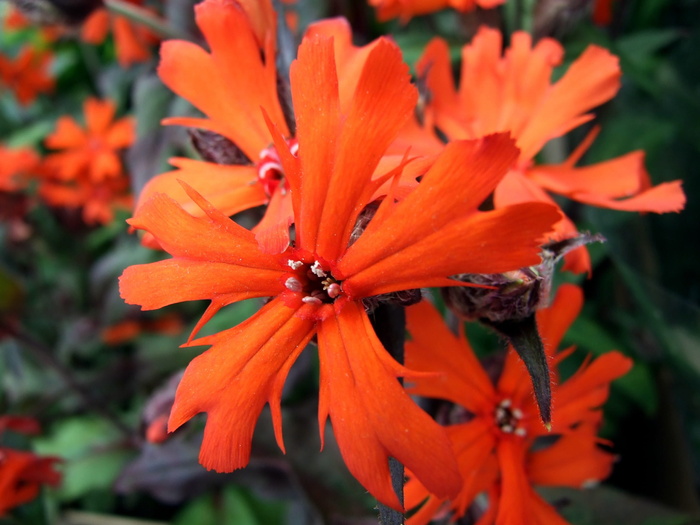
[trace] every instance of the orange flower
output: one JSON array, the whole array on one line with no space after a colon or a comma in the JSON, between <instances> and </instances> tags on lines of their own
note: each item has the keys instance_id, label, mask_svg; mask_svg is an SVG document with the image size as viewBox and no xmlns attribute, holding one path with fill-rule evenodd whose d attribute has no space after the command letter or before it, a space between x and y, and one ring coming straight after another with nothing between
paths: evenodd
<instances>
[{"instance_id":1,"label":"orange flower","mask_svg":"<svg viewBox=\"0 0 700 525\"><path fill-rule=\"evenodd\" d=\"M27 105L35 100L38 94L54 91L54 80L49 76L48 69L52 56L47 51L39 51L30 46L25 46L20 51L16 59L12 60L0 54L0 86L12 90L20 104Z\"/></svg>"},{"instance_id":2,"label":"orange flower","mask_svg":"<svg viewBox=\"0 0 700 525\"><path fill-rule=\"evenodd\" d=\"M6 148L0 145L0 191L7 192L12 192L17 191L26 186L27 178L26 176L38 166L39 162L39 157L31 148L18 148L12 149Z\"/></svg>"},{"instance_id":3,"label":"orange flower","mask_svg":"<svg viewBox=\"0 0 700 525\"><path fill-rule=\"evenodd\" d=\"M135 133L135 121L129 116L114 121L116 107L112 101L89 98L84 102L85 124L84 130L72 117L64 116L59 119L55 131L47 137L45 143L48 148L62 150L62 152L50 154L46 158L47 165L55 171L57 176L64 180L73 180L86 173L93 182L99 183L111 178L119 178L124 176L119 151L133 144Z\"/></svg>"},{"instance_id":4,"label":"orange flower","mask_svg":"<svg viewBox=\"0 0 700 525\"><path fill-rule=\"evenodd\" d=\"M0 517L5 516L9 510L32 500L37 496L42 484L57 485L60 481L60 475L54 468L54 464L61 460L51 457L41 458L29 452L20 451L0 446ZM0 421L0 435L4 429L8 429L27 434L36 434L39 430L38 424L31 418L12 416L1 416Z\"/></svg>"},{"instance_id":5,"label":"orange flower","mask_svg":"<svg viewBox=\"0 0 700 525\"><path fill-rule=\"evenodd\" d=\"M435 39L428 46L417 67L419 76L425 78L430 96L426 111L427 128L436 125L450 140L479 137L494 132L510 131L522 153L493 196L496 207L519 202L537 201L555 203L547 192L559 194L583 203L619 210L663 213L682 210L685 202L680 180L652 187L644 165L644 154L640 150L605 162L578 168L574 166L594 139L596 130L563 163L555 165L535 165L534 157L550 139L561 136L593 118L588 111L612 98L619 88L620 69L617 58L601 47L589 46L558 82L550 83L552 69L562 61L563 47L554 40L545 37L533 47L528 33L517 32L513 35L510 48L501 58L502 38L498 31L484 27L462 51L461 83L457 91L452 78L448 46L442 39ZM567 268L577 272L590 271L590 260L584 247L567 254ZM558 238L567 238L577 234L576 226L564 216L557 226Z\"/></svg>"},{"instance_id":6,"label":"orange flower","mask_svg":"<svg viewBox=\"0 0 700 525\"><path fill-rule=\"evenodd\" d=\"M190 363L179 386L169 425L171 432L201 411L208 414L200 460L205 467L227 472L248 464L255 421L266 404L270 404L277 442L283 450L280 400L286 375L301 351L316 335L320 359L319 425L322 429L329 416L342 454L351 472L379 500L395 508L401 508L391 486L387 459L391 455L410 468L427 487L447 498L460 484L445 432L412 402L395 379L410 372L390 358L375 334L362 302L367 297L418 287L456 284L446 277L460 272L487 273L529 265L538 262L536 239L559 217L550 206L534 204L481 213L476 210L518 154L510 139L502 135L451 144L424 175L418 188L397 204L393 196L385 199L359 238L355 225L379 184L400 175L401 166L373 182L372 175L383 154L413 110L417 96L396 44L381 38L367 56L351 101L343 108L332 39L319 35L304 39L291 70L291 89L296 117L298 148L296 156L271 118L265 143L273 140L289 186L295 221L295 244L279 254L263 250L252 233L236 224L189 187L185 190L205 214L195 218L170 197L158 193L140 207L129 224L150 233L173 258L161 262L127 268L120 280L122 298L147 310L182 301L209 299L211 304L196 327L194 333L224 305L254 297L272 297L262 309L237 327L187 344L213 346ZM210 67L200 49L191 45L189 52L202 54L202 68Z\"/></svg>"},{"instance_id":7,"label":"orange flower","mask_svg":"<svg viewBox=\"0 0 700 525\"><path fill-rule=\"evenodd\" d=\"M196 6L196 21L206 40L211 53L189 42L169 41L162 45L159 75L165 84L204 113L207 118L168 118L163 123L203 128L227 137L250 161L241 165L226 165L181 158L171 159L177 170L158 175L148 182L139 196L137 209L153 195L162 192L174 198L191 213L204 215L188 197L179 181L188 183L227 216L267 203L267 212L255 229L257 239L271 252L282 252L289 242L288 229L292 219L292 202L277 149L272 143L261 107L265 108L268 118L295 149L296 140L287 124L278 94L278 77L275 65L276 47L276 18L270 2L237 2L230 0L208 0ZM338 72L340 105L344 110L349 105L365 60L374 43L360 48L352 46L352 34L348 23L342 18L313 23L306 35L322 34L334 37ZM150 235L144 235L143 243L151 247L157 247ZM402 160L400 156L393 161L397 164Z\"/></svg>"},{"instance_id":8,"label":"orange flower","mask_svg":"<svg viewBox=\"0 0 700 525\"><path fill-rule=\"evenodd\" d=\"M130 209L133 203L129 188L129 180L123 170L119 152L134 141L135 122L130 116L115 120L115 105L112 101L90 98L84 102L85 120L86 124L84 129L70 117L64 116L58 120L56 129L45 141L46 147L65 150L47 156L38 174L40 181L39 193L52 206L82 208L82 216L86 224L106 224L112 221L117 208Z\"/></svg>"},{"instance_id":9,"label":"orange flower","mask_svg":"<svg viewBox=\"0 0 700 525\"><path fill-rule=\"evenodd\" d=\"M93 44L101 44L106 38L111 27L113 33L118 63L124 68L136 63L145 61L151 58L151 46L158 41L158 37L144 26L132 22L125 17L111 13L105 8L99 8L94 11L83 24L81 31L81 36L84 41ZM139 6L144 2L141 0L126 0L130 3Z\"/></svg>"},{"instance_id":10,"label":"orange flower","mask_svg":"<svg viewBox=\"0 0 700 525\"><path fill-rule=\"evenodd\" d=\"M97 182L92 179L85 170L72 180L65 180L57 174L53 167L44 164L38 172L40 178L39 193L46 202L53 206L71 208L82 208L82 218L87 225L107 224L113 221L115 210L131 210L133 205L133 198L130 192L128 178L124 175L107 179Z\"/></svg>"},{"instance_id":11,"label":"orange flower","mask_svg":"<svg viewBox=\"0 0 700 525\"><path fill-rule=\"evenodd\" d=\"M457 457L464 483L459 495L448 503L445 498L430 494L418 480L412 479L406 486L406 503L408 508L423 505L409 521L411 525L427 524L438 512L451 512L455 518L463 515L480 492L488 491L490 506L478 525L494 524L503 525L519 524L554 525L567 523L531 488L533 484L580 488L608 476L614 456L596 446L603 441L595 436L602 419L601 407L608 395L610 382L626 373L633 364L630 359L614 351L588 361L570 378L553 389L552 431L548 432L541 422L527 371L513 350L509 351L500 378L495 386L480 364L463 333L456 337L447 327L437 310L426 301L407 309L408 330L413 338L406 345L406 365L413 370L435 372L435 375L418 377L410 393L449 400L457 405L450 413L450 425L447 429ZM573 348L557 353L555 349L582 307L582 292L574 285L562 285L551 308L538 311L537 319L548 356L555 365L572 353ZM557 436L556 442L549 446L537 438Z\"/></svg>"},{"instance_id":12,"label":"orange flower","mask_svg":"<svg viewBox=\"0 0 700 525\"><path fill-rule=\"evenodd\" d=\"M474 10L477 6L486 9L494 8L504 3L506 0L369 0L369 4L376 9L378 20L383 21L388 20L393 18L400 17L403 22L407 22L412 16L427 14L450 7L463 12Z\"/></svg>"}]
</instances>

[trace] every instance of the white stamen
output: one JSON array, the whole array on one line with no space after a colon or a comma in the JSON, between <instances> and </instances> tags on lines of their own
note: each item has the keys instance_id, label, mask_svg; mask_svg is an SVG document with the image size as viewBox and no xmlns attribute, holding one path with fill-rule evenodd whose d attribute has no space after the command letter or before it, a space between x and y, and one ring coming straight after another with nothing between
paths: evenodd
<instances>
[{"instance_id":1,"label":"white stamen","mask_svg":"<svg viewBox=\"0 0 700 525\"><path fill-rule=\"evenodd\" d=\"M285 287L291 291L295 292L299 292L302 291L303 287L302 283L298 279L294 277L289 277L285 282Z\"/></svg>"},{"instance_id":2,"label":"white stamen","mask_svg":"<svg viewBox=\"0 0 700 525\"><path fill-rule=\"evenodd\" d=\"M337 297L341 292L341 286L337 283L333 283L328 286L327 291L328 296L333 299Z\"/></svg>"},{"instance_id":3,"label":"white stamen","mask_svg":"<svg viewBox=\"0 0 700 525\"><path fill-rule=\"evenodd\" d=\"M511 406L512 402L510 399L503 399L499 405L501 407L506 408Z\"/></svg>"},{"instance_id":4,"label":"white stamen","mask_svg":"<svg viewBox=\"0 0 700 525\"><path fill-rule=\"evenodd\" d=\"M501 427L501 430L505 433L512 433L514 429L512 425L506 424Z\"/></svg>"},{"instance_id":5,"label":"white stamen","mask_svg":"<svg viewBox=\"0 0 700 525\"><path fill-rule=\"evenodd\" d=\"M301 261L297 261L289 259L287 263L290 268L294 270L296 270L300 268L304 263Z\"/></svg>"},{"instance_id":6,"label":"white stamen","mask_svg":"<svg viewBox=\"0 0 700 525\"><path fill-rule=\"evenodd\" d=\"M524 427L517 427L514 432L514 434L520 437L525 437L526 435L526 431Z\"/></svg>"},{"instance_id":7,"label":"white stamen","mask_svg":"<svg viewBox=\"0 0 700 525\"><path fill-rule=\"evenodd\" d=\"M326 277L327 276L326 272L322 269L321 264L317 261L315 261L313 265L312 265L310 269L313 274L320 278Z\"/></svg>"},{"instance_id":8,"label":"white stamen","mask_svg":"<svg viewBox=\"0 0 700 525\"><path fill-rule=\"evenodd\" d=\"M259 177L264 180L268 175L268 173L274 170L275 171L282 172L282 167L279 163L272 161L268 161L261 164L258 168Z\"/></svg>"},{"instance_id":9,"label":"white stamen","mask_svg":"<svg viewBox=\"0 0 700 525\"><path fill-rule=\"evenodd\" d=\"M523 415L523 411L517 408L513 408L511 412L513 416L514 417L518 419L522 419Z\"/></svg>"},{"instance_id":10,"label":"white stamen","mask_svg":"<svg viewBox=\"0 0 700 525\"><path fill-rule=\"evenodd\" d=\"M304 296L306 297L302 298L302 302L306 303L307 304L314 304L318 305L322 304L322 300L317 297L311 296Z\"/></svg>"}]
</instances>

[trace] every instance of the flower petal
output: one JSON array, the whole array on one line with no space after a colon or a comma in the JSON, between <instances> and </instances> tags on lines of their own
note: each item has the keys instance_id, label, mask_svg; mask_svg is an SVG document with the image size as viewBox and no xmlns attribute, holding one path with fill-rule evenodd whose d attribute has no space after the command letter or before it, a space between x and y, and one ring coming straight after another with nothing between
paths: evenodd
<instances>
[{"instance_id":1,"label":"flower petal","mask_svg":"<svg viewBox=\"0 0 700 525\"><path fill-rule=\"evenodd\" d=\"M116 108L114 103L109 100L101 100L94 98L88 98L84 104L84 110L87 130L90 135L97 137L102 137L107 131L114 118Z\"/></svg>"},{"instance_id":2,"label":"flower petal","mask_svg":"<svg viewBox=\"0 0 700 525\"><path fill-rule=\"evenodd\" d=\"M392 487L387 458L394 457L414 473L419 480L433 493L441 497L452 497L460 487L460 480L451 448L444 430L440 427L410 399L396 379L396 372L386 365L386 351L379 341L361 304L350 301L340 313L325 320L320 325L318 335L322 385L319 418L321 424L330 415L337 441L346 464L355 477L382 503L397 509L402 509Z\"/></svg>"},{"instance_id":3,"label":"flower petal","mask_svg":"<svg viewBox=\"0 0 700 525\"><path fill-rule=\"evenodd\" d=\"M346 18L336 17L338 18L320 20L309 25L305 34L305 39L317 35L323 35L333 38L336 65L339 79L339 98L341 110L345 113L350 106L369 53L379 40L373 42L365 46L353 46L352 41L352 30Z\"/></svg>"},{"instance_id":4,"label":"flower petal","mask_svg":"<svg viewBox=\"0 0 700 525\"><path fill-rule=\"evenodd\" d=\"M406 366L411 370L436 372L434 377L421 377L409 391L422 396L449 400L466 408L473 413L480 413L493 409L496 393L490 379L486 374L464 335L457 337L451 332L434 306L429 301L423 301L406 309L407 329L412 339L406 342L405 351ZM469 373L463 374L466 369Z\"/></svg>"},{"instance_id":5,"label":"flower petal","mask_svg":"<svg viewBox=\"0 0 700 525\"><path fill-rule=\"evenodd\" d=\"M530 159L540 150L548 140L561 135L581 124L581 119L584 113L611 99L619 89L621 73L618 58L605 49L591 44L571 65L562 78L547 90L546 96L530 119L527 127L518 137L518 145L522 150L522 157Z\"/></svg>"},{"instance_id":6,"label":"flower petal","mask_svg":"<svg viewBox=\"0 0 700 525\"><path fill-rule=\"evenodd\" d=\"M297 117L299 148L303 177L301 183L301 211L296 215L301 247L334 261L344 251L357 216L371 196L368 184L379 161L402 124L409 116L416 97L415 89L410 85L407 67L403 64L398 46L380 38L369 52L346 116L341 120L336 68L331 40L321 34L306 39L299 51L299 57L292 67L292 90Z\"/></svg>"},{"instance_id":7,"label":"flower petal","mask_svg":"<svg viewBox=\"0 0 700 525\"><path fill-rule=\"evenodd\" d=\"M303 175L297 185L295 178L289 180L292 194L298 193L299 200L295 200L295 221L298 239L298 243L306 249L314 251L318 237L318 231L324 202L328 194L329 180L334 170L340 123L340 112L338 96L338 84L331 38L320 36L304 39L298 50L298 57L290 67L291 88L296 117L300 164Z\"/></svg>"},{"instance_id":8,"label":"flower petal","mask_svg":"<svg viewBox=\"0 0 700 525\"><path fill-rule=\"evenodd\" d=\"M339 139L334 173L330 179L320 221L316 252L331 260L337 259L345 250L357 217L371 196L367 185L380 160L402 125L411 115L417 99L417 92L411 84L408 68L404 63L398 46L385 38L380 38L369 53L348 113L345 117Z\"/></svg>"},{"instance_id":9,"label":"flower petal","mask_svg":"<svg viewBox=\"0 0 700 525\"><path fill-rule=\"evenodd\" d=\"M192 260L177 258L143 265L134 265L126 268L120 279L120 290L122 298L129 304L140 304L143 310L157 309L175 303L194 300L215 299L223 305L253 297L264 297L273 296L285 290L281 281L283 271L241 266L219 262Z\"/></svg>"},{"instance_id":10,"label":"flower petal","mask_svg":"<svg viewBox=\"0 0 700 525\"><path fill-rule=\"evenodd\" d=\"M683 181L679 180L660 184L629 198L618 200L608 199L595 194L587 194L579 193L571 195L572 199L589 204L606 208L625 211L652 212L656 213L679 212L684 208L686 202L686 198L681 186Z\"/></svg>"},{"instance_id":11,"label":"flower petal","mask_svg":"<svg viewBox=\"0 0 700 525\"><path fill-rule=\"evenodd\" d=\"M163 193L174 199L189 213L195 216L204 216L204 211L191 200L180 182L181 181L192 187L225 215L230 216L247 209L265 204L268 198L257 181L257 173L253 166L235 166L223 165L183 158L170 159L170 163L177 167L177 170L161 174L149 180L141 192L136 206L137 210L156 193Z\"/></svg>"},{"instance_id":12,"label":"flower petal","mask_svg":"<svg viewBox=\"0 0 700 525\"><path fill-rule=\"evenodd\" d=\"M636 151L610 160L583 167L573 167L568 163L553 165L535 166L527 171L527 176L541 187L549 191L563 195L570 196L577 193L589 193L611 198L630 196L642 190L648 181L648 176L644 168L644 152Z\"/></svg>"},{"instance_id":13,"label":"flower petal","mask_svg":"<svg viewBox=\"0 0 700 525\"><path fill-rule=\"evenodd\" d=\"M60 149L80 147L86 145L87 137L85 131L79 126L73 118L67 116L63 116L58 119L56 123L56 130L48 136L45 141L45 145L49 148L54 149Z\"/></svg>"},{"instance_id":14,"label":"flower petal","mask_svg":"<svg viewBox=\"0 0 700 525\"><path fill-rule=\"evenodd\" d=\"M289 134L277 95L274 49L260 49L256 35L245 12L240 5L231 0L211 0L200 4L196 8L197 23L204 34L211 49L211 55L195 44L182 41L171 41L164 43L161 49L161 62L158 69L159 75L168 87L191 102L209 117L210 121L199 121L198 125L222 134L234 142L250 158L256 158L261 150L269 145L271 139L260 109L264 107L277 126L284 131L285 136ZM182 119L168 121L188 125L194 122ZM260 55L264 52L267 61Z\"/></svg>"},{"instance_id":15,"label":"flower petal","mask_svg":"<svg viewBox=\"0 0 700 525\"><path fill-rule=\"evenodd\" d=\"M195 217L188 213L173 199L163 194L157 194L139 207L134 217L128 221L134 228L145 230L152 234L161 246L173 256L193 260L224 263L261 269L280 270L280 265L276 258L262 253L258 249L253 233L240 226L224 215L191 189L187 187L188 194L196 199L196 204L205 212L205 217Z\"/></svg>"},{"instance_id":16,"label":"flower petal","mask_svg":"<svg viewBox=\"0 0 700 525\"><path fill-rule=\"evenodd\" d=\"M262 252L272 254L282 253L288 247L290 242L289 229L294 219L293 215L292 198L288 191L279 185L277 189L272 195L265 211L265 214L254 230L256 239Z\"/></svg>"},{"instance_id":17,"label":"flower petal","mask_svg":"<svg viewBox=\"0 0 700 525\"><path fill-rule=\"evenodd\" d=\"M631 359L616 351L612 351L604 354L588 364L584 364L576 373L556 389L553 396L553 415L552 424L554 432L566 430L572 425L590 418L591 412L600 407L608 397L610 383L628 372L634 363Z\"/></svg>"},{"instance_id":18,"label":"flower petal","mask_svg":"<svg viewBox=\"0 0 700 525\"><path fill-rule=\"evenodd\" d=\"M598 445L595 426L583 424L573 432L562 436L550 447L532 452L528 459L528 474L533 484L552 486L566 486L578 489L585 488L588 484L601 481L609 476L616 456L601 449Z\"/></svg>"},{"instance_id":19,"label":"flower petal","mask_svg":"<svg viewBox=\"0 0 700 525\"><path fill-rule=\"evenodd\" d=\"M386 215L383 221L371 221L364 233L347 251L339 265L344 274L359 279L358 273L365 272L372 266L378 266L373 271L381 270L383 280L374 282L386 282L388 268L408 270L404 261L386 264L388 260L403 251L410 253L413 246L423 242L437 231L443 239L442 230L457 220L462 220L472 214L503 176L507 168L516 158L517 150L507 135L493 135L477 141L457 141L448 145L424 177L416 190L395 206L394 212ZM431 261L419 258L425 252L412 254L411 266L418 268ZM444 253L432 252L428 257L434 261L445 261ZM453 249L451 237L441 248ZM384 206L392 206L390 202L385 201ZM369 285L368 279L364 279L365 286ZM435 276L446 277L449 273ZM479 234L472 231L471 236Z\"/></svg>"},{"instance_id":20,"label":"flower petal","mask_svg":"<svg viewBox=\"0 0 700 525\"><path fill-rule=\"evenodd\" d=\"M278 299L269 303L248 320L227 331L195 341L191 345L208 344L214 345L190 363L178 387L168 426L169 431L173 431L201 411L208 414L199 461L208 469L225 472L244 467L249 462L252 437L256 422L265 404L269 403L272 409L275 432L279 445L283 449L281 426L280 403L282 386L291 366L313 335L313 323L297 316L295 311Z\"/></svg>"}]
</instances>

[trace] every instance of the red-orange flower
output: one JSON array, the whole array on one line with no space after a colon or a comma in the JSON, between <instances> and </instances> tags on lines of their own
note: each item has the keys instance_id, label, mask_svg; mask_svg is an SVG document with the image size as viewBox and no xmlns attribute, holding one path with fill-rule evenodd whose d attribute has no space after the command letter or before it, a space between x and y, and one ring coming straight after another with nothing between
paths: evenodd
<instances>
[{"instance_id":1,"label":"red-orange flower","mask_svg":"<svg viewBox=\"0 0 700 525\"><path fill-rule=\"evenodd\" d=\"M126 117L115 120L115 105L112 101L90 98L84 102L85 129L69 116L60 117L56 129L45 141L46 147L65 151L49 154L37 174L40 180L39 193L52 206L82 208L83 220L88 224L106 224L113 220L115 209L131 209L133 202L129 187L129 180L123 169L120 153L133 142L135 131L134 118Z\"/></svg>"},{"instance_id":2,"label":"red-orange flower","mask_svg":"<svg viewBox=\"0 0 700 525\"><path fill-rule=\"evenodd\" d=\"M49 52L37 50L30 46L24 46L14 60L0 54L0 88L6 88L13 91L19 103L23 105L27 105L35 100L38 94L50 92L54 90L54 80L50 76L48 70L52 56Z\"/></svg>"},{"instance_id":3,"label":"red-orange flower","mask_svg":"<svg viewBox=\"0 0 700 525\"><path fill-rule=\"evenodd\" d=\"M39 156L30 148L6 148L0 145L0 191L7 192L11 192L19 190L25 187L28 180L27 175L35 169L39 163Z\"/></svg>"},{"instance_id":4,"label":"red-orange flower","mask_svg":"<svg viewBox=\"0 0 700 525\"><path fill-rule=\"evenodd\" d=\"M124 176L120 152L132 144L135 137L135 121L131 116L115 120L116 105L112 101L88 98L83 105L85 117L85 128L81 127L71 116L63 116L57 121L56 130L46 138L45 143L48 148L63 151L48 155L44 161L62 180L73 180L86 173L91 180L97 183L113 178L119 178Z\"/></svg>"},{"instance_id":5,"label":"red-orange flower","mask_svg":"<svg viewBox=\"0 0 700 525\"><path fill-rule=\"evenodd\" d=\"M71 180L65 180L57 174L53 166L44 165L38 170L39 184L39 194L51 206L70 208L80 208L83 221L89 225L110 223L114 218L115 211L120 210L126 211L132 209L133 201L129 185L129 179L124 175L95 182L86 171L79 173L77 177Z\"/></svg>"},{"instance_id":6,"label":"red-orange flower","mask_svg":"<svg viewBox=\"0 0 700 525\"><path fill-rule=\"evenodd\" d=\"M384 152L412 111L417 97L396 44L380 38L366 58L352 100L343 108L332 39L320 35L305 39L291 68L291 89L297 125L298 150L296 156L270 118L266 143L273 140L288 183L294 212L295 242L281 254L263 250L252 233L236 224L190 188L186 191L206 215L196 218L167 196L159 193L139 208L129 224L152 234L173 259L128 268L121 278L121 292L126 301L150 310L181 301L208 299L212 302L194 332L224 305L254 297L273 297L258 313L232 329L188 343L213 346L190 363L180 384L169 423L172 431L201 411L208 414L200 460L207 468L226 471L245 466L249 461L252 433L262 408L269 403L278 444L283 448L280 400L287 372L312 337L317 336L320 360L319 422L321 429L329 416L345 462L358 480L383 503L401 508L389 482L388 457L394 457L410 468L423 483L444 497L453 495L460 482L445 432L412 402L395 378L411 373L391 359L376 336L362 302L363 298L405 289L456 284L447 277L460 272L487 273L526 266L538 262L536 239L559 217L552 207L531 203L488 213L476 210L518 154L510 139L502 135L451 144L424 175L418 188L397 204L392 196L385 199L358 239L355 224L379 185L400 175L401 166L376 180L371 178ZM204 54L193 45L188 51Z\"/></svg>"},{"instance_id":7,"label":"red-orange flower","mask_svg":"<svg viewBox=\"0 0 700 525\"><path fill-rule=\"evenodd\" d=\"M494 200L496 207L519 202L537 201L555 203L548 193L555 193L584 203L613 209L659 213L682 210L685 202L680 180L652 187L644 165L644 153L639 150L605 162L583 167L574 166L594 139L595 131L563 163L554 165L535 165L534 157L550 139L561 136L593 118L590 110L612 98L619 88L620 69L618 59L603 48L592 45L572 64L562 78L553 84L550 80L553 68L561 62L564 48L554 40L544 37L533 48L529 34L518 31L512 36L510 49L501 57L502 37L498 31L484 27L462 51L462 68L459 89L454 87L447 43L437 38L429 44L417 67L419 76L424 77L430 94L425 115L428 129L434 125L451 140L477 137L496 132L510 131L521 151L508 175L496 189ZM567 268L577 272L590 270L590 260L584 247L567 254ZM575 225L564 216L556 228L560 239L570 237L577 233ZM420 148L413 135L407 139Z\"/></svg>"},{"instance_id":8,"label":"red-orange flower","mask_svg":"<svg viewBox=\"0 0 700 525\"><path fill-rule=\"evenodd\" d=\"M489 492L489 508L479 521L479 525L495 524L502 525L562 525L566 523L534 490L532 485L567 486L577 488L602 480L609 474L614 456L597 447L603 441L595 436L602 419L601 406L607 398L610 382L626 373L633 362L615 350L587 362L571 378L553 387L552 429L549 433L541 422L526 369L512 349L508 353L502 373L495 386L481 365L462 332L456 337L446 326L437 310L426 301L407 309L408 329L412 338L406 345L406 363L412 370L435 372L435 375L417 378L411 393L448 400L458 405L452 411L447 429L456 454L464 482L459 495L448 502L445 498L430 494L418 480L412 479L406 487L406 507L421 507L409 521L411 525L427 524L438 512L462 516L479 493ZM556 354L556 347L582 307L582 292L574 285L562 285L552 307L538 311L537 319L548 357L555 365L572 353L573 347ZM551 446L539 439L546 436L559 438ZM556 366L552 373L557 377Z\"/></svg>"},{"instance_id":9,"label":"red-orange flower","mask_svg":"<svg viewBox=\"0 0 700 525\"><path fill-rule=\"evenodd\" d=\"M59 461L59 458L48 457L42 458L31 453L0 446L0 517L4 517L9 510L32 500L38 495L41 484L57 485L60 481L60 475L54 468L55 463ZM0 421L0 434L6 429L28 434L33 434L39 431L38 423L30 418L14 416L1 416Z\"/></svg>"},{"instance_id":10,"label":"red-orange flower","mask_svg":"<svg viewBox=\"0 0 700 525\"><path fill-rule=\"evenodd\" d=\"M383 21L398 17L404 22L416 15L423 15L450 7L463 12L474 10L477 7L487 9L494 8L504 3L506 0L369 0L369 4L376 9L378 20Z\"/></svg>"},{"instance_id":11,"label":"red-orange flower","mask_svg":"<svg viewBox=\"0 0 700 525\"><path fill-rule=\"evenodd\" d=\"M114 38L118 63L123 67L127 67L135 63L146 61L151 57L151 46L158 41L157 36L143 25L135 23L125 17L111 13L105 8L99 8L94 11L83 24L81 31L81 36L84 41L93 44L100 44L105 40L111 28ZM130 3L139 6L143 3L143 0L126 0Z\"/></svg>"}]
</instances>

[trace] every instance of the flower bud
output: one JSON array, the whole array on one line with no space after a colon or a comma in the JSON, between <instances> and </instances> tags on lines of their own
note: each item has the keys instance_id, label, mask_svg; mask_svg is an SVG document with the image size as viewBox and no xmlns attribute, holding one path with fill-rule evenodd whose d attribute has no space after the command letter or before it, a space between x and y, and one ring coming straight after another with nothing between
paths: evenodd
<instances>
[{"instance_id":1,"label":"flower bud","mask_svg":"<svg viewBox=\"0 0 700 525\"><path fill-rule=\"evenodd\" d=\"M238 165L249 164L251 161L239 147L227 138L214 132L200 129L190 129L189 134L194 147L205 161L223 165Z\"/></svg>"},{"instance_id":2,"label":"flower bud","mask_svg":"<svg viewBox=\"0 0 700 525\"><path fill-rule=\"evenodd\" d=\"M548 306L553 273L555 265L565 254L574 249L592 242L604 242L602 235L592 235L585 233L573 238L544 245L541 252L542 262L538 265L497 274L461 274L452 277L459 281L489 287L452 287L442 288L442 294L447 306L460 317L469 320L481 319L496 322L525 319L541 308Z\"/></svg>"},{"instance_id":3,"label":"flower bud","mask_svg":"<svg viewBox=\"0 0 700 525\"><path fill-rule=\"evenodd\" d=\"M526 367L530 376L541 417L547 428L551 428L551 376L545 350L536 325L535 311L548 305L554 268L557 261L570 251L591 242L605 240L599 235L582 234L577 237L544 245L541 252L542 262L538 265L498 274L464 274L452 277L462 282L488 286L484 287L451 287L442 289L443 296L448 307L460 317L471 320L479 320L507 339L519 355Z\"/></svg>"}]
</instances>

